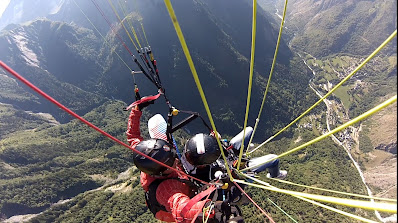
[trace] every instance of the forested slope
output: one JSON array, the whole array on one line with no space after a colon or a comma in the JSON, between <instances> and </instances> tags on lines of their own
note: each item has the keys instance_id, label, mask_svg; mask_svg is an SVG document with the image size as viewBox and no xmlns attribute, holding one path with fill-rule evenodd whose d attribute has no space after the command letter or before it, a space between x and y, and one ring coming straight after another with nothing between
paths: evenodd
<instances>
[{"instance_id":1,"label":"forested slope","mask_svg":"<svg viewBox=\"0 0 398 223\"><path fill-rule=\"evenodd\" d=\"M30 222L156 222L145 206L143 191L139 184L138 173L132 162L131 151L118 145L69 116L0 70L0 203L0 219L31 217ZM142 75L131 76L131 72L114 52L118 53L130 65L134 66L130 56L94 7L86 2L80 5L104 35L105 40L98 34L72 1L66 1L57 13L22 25L10 25L0 33L0 59L62 103L109 133L124 141L128 114L123 108L134 100L133 89L136 81L143 96L157 93L157 89ZM363 60L364 56L389 34L393 22L380 22L391 17L386 10L395 2L345 1L304 1L295 0L289 10L286 33L281 46L255 143L261 142L283 127L313 104L318 98L307 85L312 84L324 94ZM175 2L175 9L201 80L218 129L223 137L229 139L242 129L247 93L250 51L251 1L229 1L195 0ZM197 111L205 115L202 103L163 2L133 1L134 7L130 6L132 21L137 25L142 21L158 63L162 80L171 103L179 109ZM345 150L328 138L294 154L281 158L281 168L288 171L288 181L304 185L355 193L366 194L366 189ZM330 100L336 103L336 119L331 125L335 127L371 108L396 92L396 43L392 43L386 50L339 90ZM272 202L278 205L299 222L354 222L351 218L314 206L290 196L253 188L246 188L249 193L278 222L291 221ZM271 16L260 10L258 20L256 57L252 101L248 125L254 125L267 80L278 30L268 20ZM256 153L252 157L270 153L281 154L326 132L326 107L323 103L304 118ZM396 123L375 119L370 123L363 123L360 145L370 141L375 146L355 148L360 165L367 166L371 154L363 155L386 141L376 130ZM142 123L142 134L147 138L146 124L147 118L156 113L166 114L168 106L160 99L154 104L147 108ZM194 122L183 131L174 135L181 146L195 131L204 129L200 122ZM241 205L247 222L259 222L265 220L252 204ZM330 193L317 191L270 181L274 186L299 191L334 196ZM332 206L376 221L373 212L333 205ZM123 34L123 27L115 23L114 29ZM370 33L372 28L384 34L376 36ZM299 10L310 6L304 16ZM290 26L294 21L300 29L296 30ZM109 7L104 12L110 17L112 12ZM100 7L108 6L106 1L101 1ZM291 49L286 45L296 33L291 43ZM128 42L128 37L122 34L123 41ZM366 37L360 33L366 29ZM366 23L372 24L368 30ZM266 180L265 173L260 178ZM18 217L25 214L34 215Z\"/></svg>"}]
</instances>

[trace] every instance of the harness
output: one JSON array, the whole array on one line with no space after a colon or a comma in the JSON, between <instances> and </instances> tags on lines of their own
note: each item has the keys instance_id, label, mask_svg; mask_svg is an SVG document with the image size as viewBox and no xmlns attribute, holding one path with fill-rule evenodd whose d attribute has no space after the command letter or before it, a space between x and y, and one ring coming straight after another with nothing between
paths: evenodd
<instances>
[{"instance_id":1,"label":"harness","mask_svg":"<svg viewBox=\"0 0 398 223\"><path fill-rule=\"evenodd\" d=\"M172 180L177 180L186 184L188 184L191 189L193 195L193 192L198 190L198 187L194 183L190 181L185 179L173 178L167 178L165 179L157 179L152 182L149 186L147 191L145 193L145 198L146 204L149 210L156 216L156 215L159 211L163 211L167 212L166 207L162 205L157 201L156 196L156 192L159 185L164 181L174 179Z\"/></svg>"},{"instance_id":2,"label":"harness","mask_svg":"<svg viewBox=\"0 0 398 223\"><path fill-rule=\"evenodd\" d=\"M160 212L158 211L163 211L167 212L166 208L157 201L156 196L156 191L159 185L164 179L157 179L151 183L148 189L149 190L145 192L145 198L146 204L149 210L156 216L156 213Z\"/></svg>"}]
</instances>

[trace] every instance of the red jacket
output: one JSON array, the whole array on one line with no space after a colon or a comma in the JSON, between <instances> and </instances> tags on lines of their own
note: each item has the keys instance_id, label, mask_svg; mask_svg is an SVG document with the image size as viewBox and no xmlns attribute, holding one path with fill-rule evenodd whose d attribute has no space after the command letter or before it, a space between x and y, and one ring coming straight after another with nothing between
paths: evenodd
<instances>
[{"instance_id":1,"label":"red jacket","mask_svg":"<svg viewBox=\"0 0 398 223\"><path fill-rule=\"evenodd\" d=\"M184 216L181 216L181 211L190 200L189 194L191 193L191 186L177 179L187 179L187 176L182 176L176 172L164 177L154 177L141 171L141 184L144 190L148 191L150 184L157 179L164 179L158 186L156 190L156 198L158 203L166 208L167 212L163 211L158 211L155 215L156 218L162 221L169 222L191 222L195 215L202 211L203 207L207 200L196 202ZM128 122L127 132L126 132L128 141L133 149L140 142L143 140L140 133L140 118L143 113L135 108L133 108L130 114Z\"/></svg>"}]
</instances>

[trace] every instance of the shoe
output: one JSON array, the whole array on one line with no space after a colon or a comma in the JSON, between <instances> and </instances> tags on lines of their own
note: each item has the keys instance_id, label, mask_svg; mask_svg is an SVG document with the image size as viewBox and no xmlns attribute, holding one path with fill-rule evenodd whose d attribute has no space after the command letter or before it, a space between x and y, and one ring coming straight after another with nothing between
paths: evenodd
<instances>
[{"instance_id":1,"label":"shoe","mask_svg":"<svg viewBox=\"0 0 398 223\"><path fill-rule=\"evenodd\" d=\"M276 177L275 178L281 179L281 180L285 178L286 178L287 174L287 171L285 170L280 170L279 173L280 174ZM267 178L272 178L270 174L271 173L267 173Z\"/></svg>"}]
</instances>

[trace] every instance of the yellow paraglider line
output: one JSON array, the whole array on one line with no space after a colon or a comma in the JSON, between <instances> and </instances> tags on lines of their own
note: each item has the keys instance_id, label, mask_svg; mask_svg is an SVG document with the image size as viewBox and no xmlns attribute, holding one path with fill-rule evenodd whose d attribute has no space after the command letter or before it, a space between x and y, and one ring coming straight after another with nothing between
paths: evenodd
<instances>
[{"instance_id":1,"label":"yellow paraglider line","mask_svg":"<svg viewBox=\"0 0 398 223\"><path fill-rule=\"evenodd\" d=\"M395 204L391 203L357 200L327 196L299 192L281 189L269 185L269 184L253 178L251 179L266 186L246 182L238 179L233 178L230 170L219 138L216 137L224 160L226 164L227 171L230 178L234 183L239 183L281 193L288 194L311 203L318 205L356 219L367 222L375 222L364 218L359 217L319 203L312 200L315 200L352 207L356 207L365 209L382 211L392 213L397 213L396 199ZM182 47L190 68L213 129L217 133L215 125L205 96L198 76L183 35L171 4L169 0L164 0ZM374 114L389 105L396 102L397 97L396 95L352 120L340 126L329 132L280 155L266 162L240 170L243 171L254 168L302 149L327 137ZM359 70L385 46L390 40L396 36L397 31L396 31L352 72L330 91L316 103L291 123L258 147L248 153L249 154L261 147L266 143L274 138L306 114L331 94ZM256 0L253 0L253 13L252 42L250 68L248 92L244 128L245 129L247 122L251 96L252 80L254 69L256 14L256 9L257 5ZM275 63L280 41L286 10L287 0L286 0L276 48L272 65L267 85L265 91L260 111L256 123L253 134L254 135L260 115L262 111ZM138 49L110 0L108 0L111 6L136 49ZM72 0L95 29L101 36L107 44L109 44L104 37L86 15L75 1L76 0ZM338 192L342 194L366 198L392 201L392 199L386 199L367 196L350 194L351 193ZM290 183L294 185L331 192L337 192L331 190L323 189ZM243 142L239 155L238 166L238 171L243 153ZM114 51L131 72L132 70L123 60L118 53ZM140 47L141 47L134 29L131 24L133 33ZM142 30L144 34L145 38L148 44L142 22L141 24ZM287 181L279 180L280 182L288 183Z\"/></svg>"},{"instance_id":2,"label":"yellow paraglider line","mask_svg":"<svg viewBox=\"0 0 398 223\"><path fill-rule=\"evenodd\" d=\"M299 184L283 180L275 178L268 178L268 179L279 182L296 186L312 189L322 191L328 192L345 195L363 198L378 200L385 201L393 202L397 202L397 200L396 199L392 199L377 197L370 196L358 194L343 192L334 190L326 189L310 186Z\"/></svg>"},{"instance_id":3,"label":"yellow paraglider line","mask_svg":"<svg viewBox=\"0 0 398 223\"><path fill-rule=\"evenodd\" d=\"M149 46L149 43L145 32L143 24L140 22L140 23L142 30L144 36L147 43L147 46Z\"/></svg>"},{"instance_id":4,"label":"yellow paraglider line","mask_svg":"<svg viewBox=\"0 0 398 223\"><path fill-rule=\"evenodd\" d=\"M197 87L208 116L210 122L212 127L216 134L217 135L218 133L215 126L211 113L210 109L207 102L204 92L202 87L195 67L191 56L189 51L184 37L173 8L171 4L170 0L164 0L166 6L173 24L185 55ZM222 146L219 137L215 137L217 140L217 142L221 152L221 154L224 160L226 169L229 176L232 182L233 179L230 168L229 168L225 154L222 148Z\"/></svg>"},{"instance_id":5,"label":"yellow paraglider line","mask_svg":"<svg viewBox=\"0 0 398 223\"><path fill-rule=\"evenodd\" d=\"M252 83L254 68L255 46L256 34L256 25L257 5L257 1L253 0L253 4L252 23L252 35L251 54L249 80L247 97L246 110L243 129L242 142L245 142L244 141L245 133L247 124L248 116L250 105L252 86ZM244 144L244 143L241 144L237 166L237 170L239 170L242 156L243 156Z\"/></svg>"},{"instance_id":6,"label":"yellow paraglider line","mask_svg":"<svg viewBox=\"0 0 398 223\"><path fill-rule=\"evenodd\" d=\"M122 12L128 23L132 32L139 47L142 48L142 47L136 33L131 21L127 18L127 11L125 7L121 4L120 5L120 1L118 1L119 7L121 8Z\"/></svg>"},{"instance_id":7,"label":"yellow paraglider line","mask_svg":"<svg viewBox=\"0 0 398 223\"><path fill-rule=\"evenodd\" d=\"M376 210L389 213L397 213L397 204L395 203L376 202L360 200L348 199L344 198L340 198L329 196L319 195L306 193L287 190L269 186L265 186L257 184L251 183L241 180L235 180L235 182L239 183L272 191L286 194L294 196L297 196L318 201L322 201L324 202L353 207L371 210Z\"/></svg>"},{"instance_id":8,"label":"yellow paraglider line","mask_svg":"<svg viewBox=\"0 0 398 223\"><path fill-rule=\"evenodd\" d=\"M254 126L252 135L249 141L248 146L246 150L246 154L254 137L254 136L260 120L261 114L263 110L267 94L271 80L273 73L279 48L281 38L284 25L284 24L286 13L287 8L288 0L286 0L284 6L283 14L280 26L279 33L275 49L274 55L270 72L269 76L262 101L259 111L258 115L255 121L256 121Z\"/></svg>"},{"instance_id":9,"label":"yellow paraglider line","mask_svg":"<svg viewBox=\"0 0 398 223\"><path fill-rule=\"evenodd\" d=\"M326 94L321 98L313 105L298 117L285 127L255 148L246 154L250 154L257 150L270 141L278 135L284 131L296 122L323 101L325 99L329 96L337 89L348 80L358 71L370 60L382 49L397 35L397 30L395 30L376 50L372 53L354 70L348 75L339 83Z\"/></svg>"},{"instance_id":10,"label":"yellow paraglider line","mask_svg":"<svg viewBox=\"0 0 398 223\"><path fill-rule=\"evenodd\" d=\"M112 48L111 44L110 44L97 28L92 22L89 18L84 12L78 4L77 4L75 0L73 0L74 3L79 9L88 21L93 27L96 31L103 39L106 44L111 48ZM113 50L112 52L115 53L122 62L130 71L131 72L133 71L128 65L117 52ZM133 74L134 81L135 83L135 77Z\"/></svg>"},{"instance_id":11,"label":"yellow paraglider line","mask_svg":"<svg viewBox=\"0 0 398 223\"><path fill-rule=\"evenodd\" d=\"M385 203L356 200L326 196L309 194L291 191L270 187L264 187L260 185L251 184L241 180L233 179L229 168L226 164L227 171L231 181L245 184L292 195L298 197L307 201L329 209L353 218L367 222L375 222L370 220L344 212L313 201L308 199L317 200L354 207L396 213L396 204ZM164 0L178 37L189 65L196 84L206 110L208 116L214 131L216 131L213 119L202 88L195 68L187 46L177 19L171 4L169 0ZM317 142L329 136L334 133L339 131L366 118L371 115L396 101L396 96L395 96L354 119L327 133L302 145L282 154L271 160L242 170L243 171L254 168L281 157L302 149L307 146ZM346 78L343 80L345 81L355 73L387 43L384 43L373 53L356 69ZM218 138L217 139L224 161L227 163L221 144ZM387 42L394 36L396 35L396 30L390 37ZM331 90L333 91L343 84L341 83ZM255 54L252 50L252 56ZM250 81L249 83L249 89L250 87ZM247 103L247 108L249 104ZM241 153L239 158L241 158Z\"/></svg>"},{"instance_id":12,"label":"yellow paraglider line","mask_svg":"<svg viewBox=\"0 0 398 223\"><path fill-rule=\"evenodd\" d=\"M397 95L396 95L377 106L357 117L326 133L310 141L290 150L275 157L265 162L254 165L249 168L249 167L241 170L244 171L260 166L264 164L280 158L287 155L300 150L306 147L322 140L329 136L346 128L370 116L384 108L389 105L397 101Z\"/></svg>"},{"instance_id":13,"label":"yellow paraglider line","mask_svg":"<svg viewBox=\"0 0 398 223\"><path fill-rule=\"evenodd\" d=\"M364 222L375 223L375 221L370 220L353 214L337 209L320 203L313 200L298 196L294 195L291 195L297 198L321 207L335 212L343 215L349 217L359 220L363 221ZM260 184L270 187L276 188L278 188L270 185L270 184L255 178L251 177L246 174L241 174L245 177Z\"/></svg>"},{"instance_id":14,"label":"yellow paraglider line","mask_svg":"<svg viewBox=\"0 0 398 223\"><path fill-rule=\"evenodd\" d=\"M112 3L111 0L108 0L109 4L111 5L112 9L117 17L120 23L124 29L126 33L136 49L137 50L138 50L137 46L134 42L130 34L126 28L118 13Z\"/></svg>"}]
</instances>

